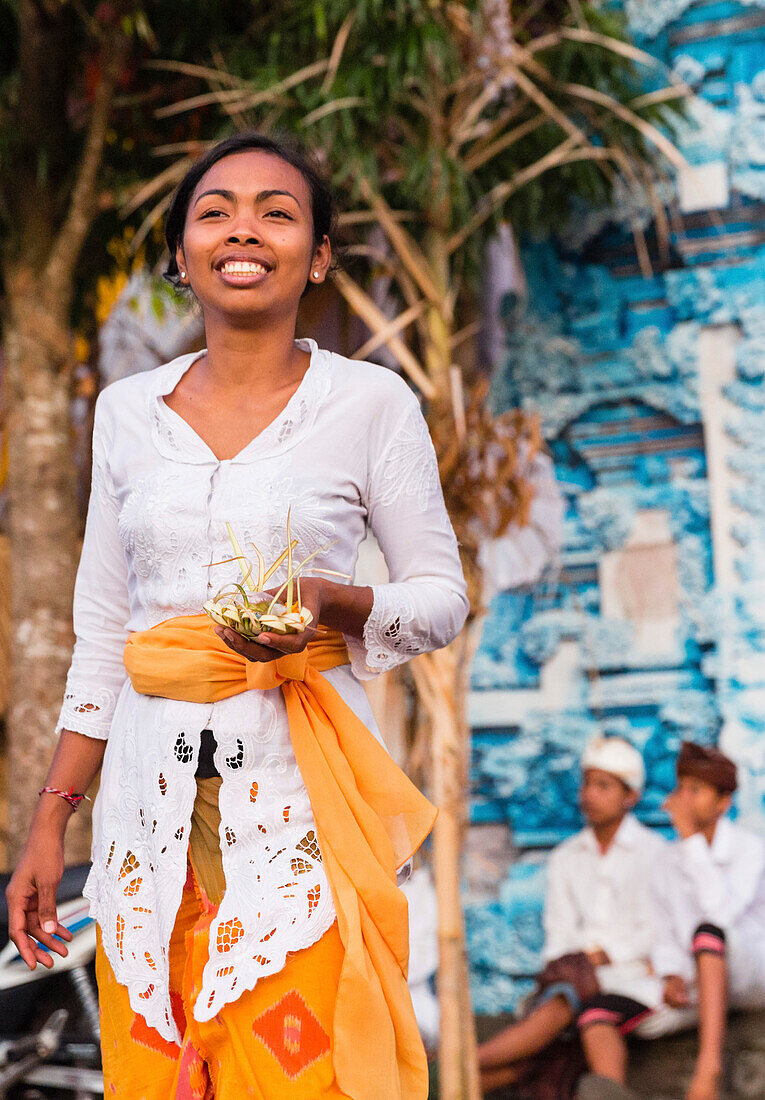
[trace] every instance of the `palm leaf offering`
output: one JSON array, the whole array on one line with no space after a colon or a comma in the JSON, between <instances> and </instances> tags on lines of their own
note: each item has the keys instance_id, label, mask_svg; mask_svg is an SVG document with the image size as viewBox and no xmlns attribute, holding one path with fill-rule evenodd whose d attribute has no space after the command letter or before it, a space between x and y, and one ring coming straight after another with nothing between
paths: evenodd
<instances>
[{"instance_id":1,"label":"palm leaf offering","mask_svg":"<svg viewBox=\"0 0 765 1100\"><path fill-rule=\"evenodd\" d=\"M314 551L297 564L293 556L299 540L290 538L290 512L287 518L287 545L270 566L266 567L265 559L257 546L253 545L257 566L256 580L255 566L244 554L231 525L227 522L227 529L234 553L233 557L211 565L221 565L235 560L239 563L242 575L241 582L235 582L221 588L214 598L203 604L203 610L216 624L231 628L248 641L255 641L261 633L266 632L283 635L300 633L311 624L314 615L301 604L300 576L312 559L333 544L329 543ZM268 580L286 560L287 577L274 596L263 591ZM348 576L334 571L313 567L313 571L339 576Z\"/></svg>"}]
</instances>

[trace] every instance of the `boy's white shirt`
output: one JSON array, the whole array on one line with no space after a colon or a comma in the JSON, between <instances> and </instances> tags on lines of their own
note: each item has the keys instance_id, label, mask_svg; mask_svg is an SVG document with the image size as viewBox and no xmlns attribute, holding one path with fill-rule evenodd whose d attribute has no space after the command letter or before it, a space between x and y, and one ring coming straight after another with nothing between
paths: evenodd
<instances>
[{"instance_id":1,"label":"boy's white shirt","mask_svg":"<svg viewBox=\"0 0 765 1100\"><path fill-rule=\"evenodd\" d=\"M659 852L667 844L661 837L643 825L631 814L626 814L607 852L601 852L592 828L588 826L556 848L551 855L548 865L544 920L545 940L543 958L547 962L572 952L602 949L608 955L613 968L626 971L636 966L643 971L651 953L653 933L650 877Z\"/></svg>"},{"instance_id":2,"label":"boy's white shirt","mask_svg":"<svg viewBox=\"0 0 765 1100\"><path fill-rule=\"evenodd\" d=\"M676 974L691 982L696 974L692 953L692 938L699 923L711 923L724 930L728 943L728 962L732 988L765 982L765 840L723 817L717 824L712 844L700 833L665 846L653 882L652 895L656 936L651 956L654 969L659 976Z\"/></svg>"}]
</instances>

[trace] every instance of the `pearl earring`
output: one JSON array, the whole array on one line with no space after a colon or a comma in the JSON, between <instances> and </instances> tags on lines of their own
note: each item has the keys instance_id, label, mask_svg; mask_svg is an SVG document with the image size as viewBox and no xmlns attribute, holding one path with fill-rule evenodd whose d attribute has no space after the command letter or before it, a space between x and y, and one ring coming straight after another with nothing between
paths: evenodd
<instances>
[{"instance_id":1,"label":"pearl earring","mask_svg":"<svg viewBox=\"0 0 765 1100\"><path fill-rule=\"evenodd\" d=\"M180 273L182 279L185 279L186 277L186 272L182 270Z\"/></svg>"},{"instance_id":2,"label":"pearl earring","mask_svg":"<svg viewBox=\"0 0 765 1100\"><path fill-rule=\"evenodd\" d=\"M313 277L315 278L319 278L319 273L318 271L314 271L313 273Z\"/></svg>"}]
</instances>

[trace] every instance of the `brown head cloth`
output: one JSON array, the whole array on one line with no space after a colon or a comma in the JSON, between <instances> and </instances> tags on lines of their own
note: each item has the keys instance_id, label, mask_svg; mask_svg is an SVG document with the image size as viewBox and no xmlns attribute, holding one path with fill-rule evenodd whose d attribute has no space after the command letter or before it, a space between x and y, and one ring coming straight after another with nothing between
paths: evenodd
<instances>
[{"instance_id":1,"label":"brown head cloth","mask_svg":"<svg viewBox=\"0 0 765 1100\"><path fill-rule=\"evenodd\" d=\"M717 749L704 747L688 741L683 741L677 761L677 777L687 776L697 778L710 784L723 793L733 793L737 788L737 767L730 759Z\"/></svg>"}]
</instances>

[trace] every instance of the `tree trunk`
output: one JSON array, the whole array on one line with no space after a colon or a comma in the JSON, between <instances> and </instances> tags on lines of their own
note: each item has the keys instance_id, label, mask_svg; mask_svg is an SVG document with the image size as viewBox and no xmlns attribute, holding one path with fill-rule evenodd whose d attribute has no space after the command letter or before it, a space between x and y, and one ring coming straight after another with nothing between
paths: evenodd
<instances>
[{"instance_id":1,"label":"tree trunk","mask_svg":"<svg viewBox=\"0 0 765 1100\"><path fill-rule=\"evenodd\" d=\"M117 0L99 34L97 55L100 71L82 135L72 133L68 96L78 67L97 45L78 34L78 13L74 4L43 5L20 0L17 130L2 181L4 203L9 212L9 232L1 255L8 310L4 325L6 430L9 443L9 534L11 561L12 679L8 712L8 860L12 866L22 848L38 791L49 766L72 646L71 612L74 580L79 554L79 519L70 416L70 387L73 360L70 315L77 263L97 210L98 177L117 83L131 45L120 20L130 0ZM89 815L79 810L67 835L67 859L78 861L88 858ZM73 168L72 147L76 141L79 149Z\"/></svg>"},{"instance_id":2,"label":"tree trunk","mask_svg":"<svg viewBox=\"0 0 765 1100\"><path fill-rule=\"evenodd\" d=\"M9 534L11 553L11 620L13 647L12 678L8 716L9 767L8 858L12 867L18 855L55 745L54 730L63 695L63 686L71 655L72 635L71 616L74 575L79 554L79 524L76 472L71 450L69 333L60 310L45 302L33 267L19 264L7 271L8 315L4 334L9 451ZM67 839L69 860L85 860L88 853L88 818L80 810L73 822Z\"/></svg>"}]
</instances>

